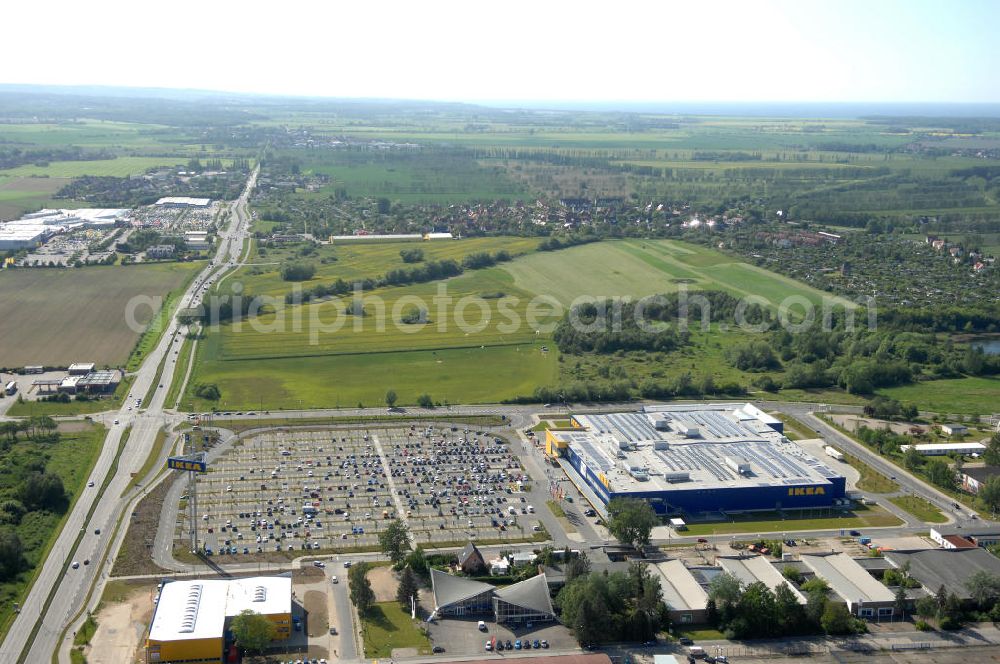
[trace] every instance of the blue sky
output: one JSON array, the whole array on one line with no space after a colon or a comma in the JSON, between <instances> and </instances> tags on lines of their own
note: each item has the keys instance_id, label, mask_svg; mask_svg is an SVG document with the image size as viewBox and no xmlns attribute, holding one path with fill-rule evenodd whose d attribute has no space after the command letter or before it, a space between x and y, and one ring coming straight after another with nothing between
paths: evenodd
<instances>
[{"instance_id":1,"label":"blue sky","mask_svg":"<svg viewBox=\"0 0 1000 664\"><path fill-rule=\"evenodd\" d=\"M475 101L522 100L633 101L1000 102L1000 0L908 1L850 0L688 1L668 0L447 2L325 1L276 2L219 0L53 2L16 2L5 8L5 23L19 29L6 31L0 82L197 88L284 94Z\"/></svg>"}]
</instances>

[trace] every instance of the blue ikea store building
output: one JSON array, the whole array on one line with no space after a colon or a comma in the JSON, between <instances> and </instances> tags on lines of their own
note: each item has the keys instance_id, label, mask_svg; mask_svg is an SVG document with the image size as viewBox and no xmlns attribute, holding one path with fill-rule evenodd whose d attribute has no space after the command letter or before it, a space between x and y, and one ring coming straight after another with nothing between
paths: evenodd
<instances>
[{"instance_id":1,"label":"blue ikea store building","mask_svg":"<svg viewBox=\"0 0 1000 664\"><path fill-rule=\"evenodd\" d=\"M686 404L682 405L647 406L635 412L572 416L573 430L549 430L546 434L546 451L572 468L571 479L588 487L605 503L618 496L647 500L658 514L672 514L832 507L845 501L846 477L783 436L782 423L749 404Z\"/></svg>"}]
</instances>

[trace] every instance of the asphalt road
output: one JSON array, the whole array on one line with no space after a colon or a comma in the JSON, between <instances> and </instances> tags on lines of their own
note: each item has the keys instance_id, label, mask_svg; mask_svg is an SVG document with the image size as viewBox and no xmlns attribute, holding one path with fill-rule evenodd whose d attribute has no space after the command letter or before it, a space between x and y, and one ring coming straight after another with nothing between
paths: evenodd
<instances>
[{"instance_id":1,"label":"asphalt road","mask_svg":"<svg viewBox=\"0 0 1000 664\"><path fill-rule=\"evenodd\" d=\"M162 409L173 375L173 362L167 361L157 384L157 373L160 363L181 342L176 318L171 320L159 343L135 373L131 395L118 412L108 416L110 428L100 455L89 480L93 485L84 488L53 547L41 568L34 584L0 649L0 662L48 662L57 647L60 634L84 604L95 581L105 578L114 556L104 565L99 564L108 548L111 533L128 501L127 490L132 473L139 471L152 450L158 433L168 420ZM249 235L249 217L246 204L258 176L254 170L242 195L232 208L235 221L222 231L216 256L192 282L180 301L179 308L197 305L206 282L240 260L244 240ZM141 413L134 406L150 389L154 390L149 406ZM128 426L132 429L124 449L118 451L124 432ZM77 569L72 568L73 561L79 564Z\"/></svg>"}]
</instances>

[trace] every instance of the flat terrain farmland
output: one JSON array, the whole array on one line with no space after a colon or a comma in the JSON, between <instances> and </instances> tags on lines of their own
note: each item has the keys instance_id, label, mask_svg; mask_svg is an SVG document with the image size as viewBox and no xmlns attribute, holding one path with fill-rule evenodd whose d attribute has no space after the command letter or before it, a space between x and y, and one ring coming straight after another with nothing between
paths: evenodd
<instances>
[{"instance_id":1,"label":"flat terrain farmland","mask_svg":"<svg viewBox=\"0 0 1000 664\"><path fill-rule=\"evenodd\" d=\"M504 249L514 256L534 251L540 242L538 238L506 237L482 237L457 240L418 242L362 243L344 243L317 247L315 255L297 257L298 246L258 249L253 265L240 270L237 276L244 284L244 292L256 294L281 295L292 290L294 284L282 280L280 274L281 263L292 260L314 264L317 273L312 279L298 284L306 290L317 284L327 284L339 278L348 281L378 277L393 269L419 267L421 263L405 264L400 255L400 251L418 249L423 252L425 261L453 259L459 262L468 255L481 252L494 253Z\"/></svg>"},{"instance_id":2,"label":"flat terrain farmland","mask_svg":"<svg viewBox=\"0 0 1000 664\"><path fill-rule=\"evenodd\" d=\"M140 334L130 329L126 322L126 310L130 299L141 296L161 297L184 284L201 265L196 263L173 263L144 266L121 266L68 269L10 269L0 272L0 300L3 304L3 314L0 318L0 366L17 367L29 364L63 365L76 361L91 361L101 365L120 365L124 363ZM147 306L139 306L135 313L136 320L144 324L150 320L154 312Z\"/></svg>"},{"instance_id":3,"label":"flat terrain farmland","mask_svg":"<svg viewBox=\"0 0 1000 664\"><path fill-rule=\"evenodd\" d=\"M51 197L71 180L67 178L9 177L0 175L0 220L6 220L19 217L23 213L47 206L74 207L86 206L86 204L70 200L55 200Z\"/></svg>"},{"instance_id":4,"label":"flat terrain farmland","mask_svg":"<svg viewBox=\"0 0 1000 664\"><path fill-rule=\"evenodd\" d=\"M110 176L123 177L141 174L151 168L176 165L186 163L187 159L178 157L120 157L113 159L78 161L55 161L45 166L25 165L0 171L0 175L6 175L18 177L31 176L47 176L55 178L73 178L87 175L94 176Z\"/></svg>"},{"instance_id":5,"label":"flat terrain farmland","mask_svg":"<svg viewBox=\"0 0 1000 664\"><path fill-rule=\"evenodd\" d=\"M326 151L313 153L304 165L303 172L330 175L332 182L315 193L298 193L304 198L329 195L341 189L353 196L385 197L395 201L412 202L454 202L472 200L518 199L532 195L523 186L508 177L500 166L483 164L468 155L450 150L427 149L413 152L391 152L383 154L360 153L349 151Z\"/></svg>"},{"instance_id":6,"label":"flat terrain farmland","mask_svg":"<svg viewBox=\"0 0 1000 664\"><path fill-rule=\"evenodd\" d=\"M154 137L159 133L162 136L167 127L160 125L94 120L83 120L74 122L56 123L37 123L11 124L0 126L0 140L21 143L28 143L40 146L61 146L72 145L99 148L120 146L137 147L149 147L168 144Z\"/></svg>"},{"instance_id":7,"label":"flat terrain farmland","mask_svg":"<svg viewBox=\"0 0 1000 664\"><path fill-rule=\"evenodd\" d=\"M491 403L533 392L536 386L554 383L558 373L557 352L541 352L541 344L523 344L512 346L492 346L469 348L233 361L218 361L201 356L180 406L185 409L207 411L215 407L228 410L352 407L360 403L369 406L382 405L388 388L396 391L401 405L414 404L419 395L427 393L439 403ZM212 402L192 397L192 388L197 383L217 384L222 394L220 401Z\"/></svg>"},{"instance_id":8,"label":"flat terrain farmland","mask_svg":"<svg viewBox=\"0 0 1000 664\"><path fill-rule=\"evenodd\" d=\"M846 301L794 280L754 266L710 249L671 240L626 240L590 244L559 251L534 254L504 265L503 269L513 276L515 286L527 291L551 296L566 306L579 297L625 296L640 297L662 293L676 292L682 284L692 290L725 290L736 296L752 295L762 297L774 308L786 298L796 296L818 305L825 298L845 306L854 306Z\"/></svg>"},{"instance_id":9,"label":"flat terrain farmland","mask_svg":"<svg viewBox=\"0 0 1000 664\"><path fill-rule=\"evenodd\" d=\"M1000 412L1000 378L980 377L966 377L957 379L946 379L922 382L879 390L879 394L896 399L906 404L915 404L919 409L942 413L955 413L988 415Z\"/></svg>"},{"instance_id":10,"label":"flat terrain farmland","mask_svg":"<svg viewBox=\"0 0 1000 664\"><path fill-rule=\"evenodd\" d=\"M277 305L277 310L237 324L226 324L211 330L204 346L209 356L225 360L337 354L384 352L407 350L489 346L531 342L548 338L547 326L554 326L562 312L550 307L531 308L532 294L513 287L507 274L498 268L470 272L449 280L395 288L385 288L362 294L365 316L348 315L354 299L351 294L343 298L311 302L302 306ZM403 323L404 316L418 310L426 311L426 323Z\"/></svg>"}]
</instances>

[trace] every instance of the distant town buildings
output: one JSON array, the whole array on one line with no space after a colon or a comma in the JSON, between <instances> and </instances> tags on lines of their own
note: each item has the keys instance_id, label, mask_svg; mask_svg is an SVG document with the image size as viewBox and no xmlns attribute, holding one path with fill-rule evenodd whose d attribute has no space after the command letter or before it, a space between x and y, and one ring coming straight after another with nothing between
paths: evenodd
<instances>
[{"instance_id":1,"label":"distant town buildings","mask_svg":"<svg viewBox=\"0 0 1000 664\"><path fill-rule=\"evenodd\" d=\"M205 208L211 203L211 199L207 198L197 198L177 196L162 197L154 204L161 207L196 208Z\"/></svg>"}]
</instances>

